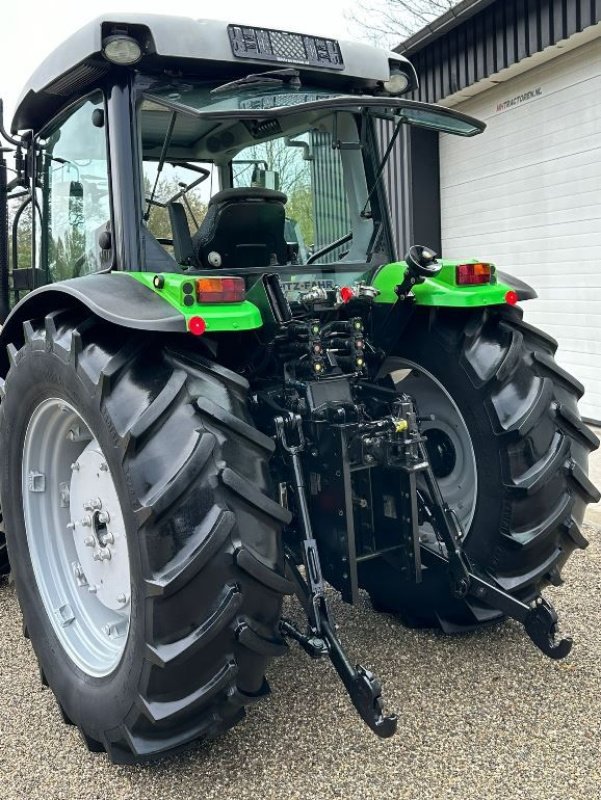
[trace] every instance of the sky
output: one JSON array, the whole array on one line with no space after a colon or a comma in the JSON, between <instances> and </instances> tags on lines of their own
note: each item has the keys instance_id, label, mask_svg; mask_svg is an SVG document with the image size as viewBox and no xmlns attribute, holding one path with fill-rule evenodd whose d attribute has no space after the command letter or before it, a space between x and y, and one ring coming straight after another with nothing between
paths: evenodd
<instances>
[{"instance_id":1,"label":"sky","mask_svg":"<svg viewBox=\"0 0 601 800\"><path fill-rule=\"evenodd\" d=\"M118 9L105 0L55 0L51 3L33 5L22 1L4 4L0 29L0 94L5 104L5 127L9 127L16 101L29 77L39 62L69 35L95 17ZM173 5L157 0L129 0L118 10L142 13L170 13L197 18L218 18L234 23L243 23L328 36L335 38L351 38L351 25L344 15L358 0L251 0L222 0L211 4L197 0L181 0Z\"/></svg>"}]
</instances>

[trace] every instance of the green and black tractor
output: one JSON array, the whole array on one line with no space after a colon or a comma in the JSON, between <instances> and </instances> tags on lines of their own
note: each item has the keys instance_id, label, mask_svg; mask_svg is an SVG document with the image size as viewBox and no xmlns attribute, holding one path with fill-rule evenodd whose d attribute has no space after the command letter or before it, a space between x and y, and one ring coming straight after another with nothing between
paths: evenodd
<instances>
[{"instance_id":1,"label":"green and black tractor","mask_svg":"<svg viewBox=\"0 0 601 800\"><path fill-rule=\"evenodd\" d=\"M351 604L368 595L375 610L396 614L404 624L462 631L505 617L520 621L534 645L553 659L567 656L572 640L558 637L556 612L540 592L561 582L561 569L572 552L587 545L581 526L586 505L600 496L587 476L587 456L599 443L579 417L577 403L584 387L555 363L556 341L524 321L520 303L535 296L533 289L482 259L440 260L426 242L396 249L387 171L401 135L413 129L470 137L486 126L463 114L406 98L418 82L411 64L396 53L309 35L167 16L117 14L97 19L69 38L34 72L17 106L0 163L0 379L0 491L3 519L0 568L11 573L42 680L54 692L65 722L77 726L88 747L122 763L153 759L231 728L267 690L266 667L295 641L313 658L329 658L359 715L378 736L392 736L398 720L385 710L378 679L345 653L328 604L329 585Z\"/></svg>"}]
</instances>

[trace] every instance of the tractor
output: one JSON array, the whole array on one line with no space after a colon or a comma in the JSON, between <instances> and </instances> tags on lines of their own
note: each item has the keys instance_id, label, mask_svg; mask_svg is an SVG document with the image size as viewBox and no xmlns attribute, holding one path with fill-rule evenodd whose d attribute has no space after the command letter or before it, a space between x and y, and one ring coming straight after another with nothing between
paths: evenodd
<instances>
[{"instance_id":1,"label":"tractor","mask_svg":"<svg viewBox=\"0 0 601 800\"><path fill-rule=\"evenodd\" d=\"M554 361L557 342L525 321L520 304L536 296L531 287L482 258L440 259L427 242L396 248L386 177L393 151L408 128L467 137L482 134L485 124L458 112L407 98L419 80L409 61L397 54L365 45L265 28L168 16L114 14L94 20L65 41L34 72L18 102L10 131L0 121L0 311L3 324L0 371L0 492L3 524L0 567L11 574L43 684L53 691L65 723L77 726L87 747L121 764L153 760L230 729L269 691L266 668L294 642L313 659L329 659L359 716L380 738L394 735L398 720L384 704L381 684L343 646L329 600L334 590L348 603L366 602L408 625L462 632L506 617L518 621L534 645L550 658L564 658L573 643L558 633L556 612L541 591L561 583L561 570L572 552L588 544L581 530L585 507L600 497L587 475L587 455L600 444L577 413L583 386Z\"/></svg>"}]
</instances>

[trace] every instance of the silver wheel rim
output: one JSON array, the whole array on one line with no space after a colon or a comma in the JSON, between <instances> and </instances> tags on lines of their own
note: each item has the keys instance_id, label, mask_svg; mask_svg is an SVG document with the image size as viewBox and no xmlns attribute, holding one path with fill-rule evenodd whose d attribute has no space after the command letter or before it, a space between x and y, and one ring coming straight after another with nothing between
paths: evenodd
<instances>
[{"instance_id":1,"label":"silver wheel rim","mask_svg":"<svg viewBox=\"0 0 601 800\"><path fill-rule=\"evenodd\" d=\"M398 391L408 394L416 401L419 413L422 418L421 429L427 437L430 430L430 448L433 444L441 442L441 449L451 447L453 451L452 469L446 474L438 474L437 477L443 497L457 516L465 532L468 532L474 516L478 489L476 460L471 437L464 419L458 407L441 382L421 366L409 360L403 359L394 359L394 369L390 374ZM447 458L446 469L439 469L439 473L446 473L451 464L451 459ZM430 530L427 524L423 529ZM434 416L432 420L425 418Z\"/></svg>"},{"instance_id":2,"label":"silver wheel rim","mask_svg":"<svg viewBox=\"0 0 601 800\"><path fill-rule=\"evenodd\" d=\"M131 574L124 518L115 485L102 449L81 415L66 401L54 398L43 401L33 412L25 435L22 480L23 506L27 541L36 583L46 612L64 651L79 668L90 676L101 677L113 672L121 660L128 639L131 605Z\"/></svg>"}]
</instances>

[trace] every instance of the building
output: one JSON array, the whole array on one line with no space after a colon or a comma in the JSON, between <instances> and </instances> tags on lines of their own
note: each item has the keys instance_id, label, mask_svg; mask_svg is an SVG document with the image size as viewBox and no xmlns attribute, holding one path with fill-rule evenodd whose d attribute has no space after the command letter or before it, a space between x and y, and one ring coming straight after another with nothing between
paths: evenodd
<instances>
[{"instance_id":1,"label":"building","mask_svg":"<svg viewBox=\"0 0 601 800\"><path fill-rule=\"evenodd\" d=\"M527 303L528 321L545 329L559 341L558 362L581 380L587 390L580 409L586 419L601 421L601 0L466 0L395 49L413 61L421 81L413 99L444 104L487 121L487 132L473 139L407 132L395 166L409 186L407 201L396 197L399 213L398 246L413 240L439 248L444 257L476 257L490 260L535 286L540 298Z\"/></svg>"}]
</instances>

